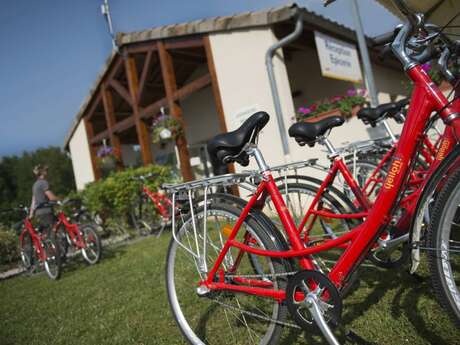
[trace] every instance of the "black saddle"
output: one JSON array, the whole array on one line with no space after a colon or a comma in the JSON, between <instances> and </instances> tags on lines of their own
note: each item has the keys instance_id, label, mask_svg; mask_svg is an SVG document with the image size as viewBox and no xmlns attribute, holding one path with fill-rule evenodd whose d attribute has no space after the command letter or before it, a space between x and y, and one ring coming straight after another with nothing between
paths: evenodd
<instances>
[{"instance_id":1,"label":"black saddle","mask_svg":"<svg viewBox=\"0 0 460 345\"><path fill-rule=\"evenodd\" d=\"M393 117L398 123L402 123L404 121L404 117L400 115L401 110L411 101L407 98L397 102L393 102L382 104L374 108L370 107L366 108L362 108L357 114L358 118L362 120L365 124L369 124L374 127L377 123L379 121L384 118Z\"/></svg>"},{"instance_id":2,"label":"black saddle","mask_svg":"<svg viewBox=\"0 0 460 345\"><path fill-rule=\"evenodd\" d=\"M249 165L249 156L243 151L242 151L245 145L250 142L254 144L260 131L269 121L269 115L265 112L257 112L251 116L237 129L230 132L217 135L207 143L207 149L210 156L216 158L219 162L227 163L236 162L244 166Z\"/></svg>"},{"instance_id":3,"label":"black saddle","mask_svg":"<svg viewBox=\"0 0 460 345\"><path fill-rule=\"evenodd\" d=\"M341 116L333 116L314 122L298 122L292 125L289 129L289 133L290 137L294 137L297 142L302 146L306 144L313 147L317 140L329 130L334 127L341 126L344 122L344 118Z\"/></svg>"}]
</instances>

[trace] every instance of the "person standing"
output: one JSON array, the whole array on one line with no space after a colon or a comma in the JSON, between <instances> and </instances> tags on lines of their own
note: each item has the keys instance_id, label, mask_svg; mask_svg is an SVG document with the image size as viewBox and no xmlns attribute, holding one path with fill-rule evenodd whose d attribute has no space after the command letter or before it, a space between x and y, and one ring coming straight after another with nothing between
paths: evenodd
<instances>
[{"instance_id":1,"label":"person standing","mask_svg":"<svg viewBox=\"0 0 460 345\"><path fill-rule=\"evenodd\" d=\"M31 211L30 216L36 215L41 229L48 231L50 230L54 222L54 216L52 207L41 207L41 205L47 202L52 201L57 201L58 199L54 193L50 189L49 183L46 179L48 175L48 167L44 165L38 165L34 167L33 172L36 178L36 180L32 188L32 198Z\"/></svg>"}]
</instances>

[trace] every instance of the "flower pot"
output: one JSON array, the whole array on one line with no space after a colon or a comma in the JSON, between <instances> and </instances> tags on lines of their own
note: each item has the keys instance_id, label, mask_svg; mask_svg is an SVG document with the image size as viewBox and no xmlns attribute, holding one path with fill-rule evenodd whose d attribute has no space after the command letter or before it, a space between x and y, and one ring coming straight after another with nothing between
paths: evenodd
<instances>
[{"instance_id":1,"label":"flower pot","mask_svg":"<svg viewBox=\"0 0 460 345\"><path fill-rule=\"evenodd\" d=\"M333 116L342 115L340 109L336 108L337 109L332 109L328 111L320 113L314 116L304 119L303 121L308 122L316 122L325 118Z\"/></svg>"}]
</instances>

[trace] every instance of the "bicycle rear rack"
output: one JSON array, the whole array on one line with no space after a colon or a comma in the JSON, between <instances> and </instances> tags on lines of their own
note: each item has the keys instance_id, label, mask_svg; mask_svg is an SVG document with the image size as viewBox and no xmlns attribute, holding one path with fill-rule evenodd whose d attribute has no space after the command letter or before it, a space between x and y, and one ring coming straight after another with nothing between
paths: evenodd
<instances>
[{"instance_id":1,"label":"bicycle rear rack","mask_svg":"<svg viewBox=\"0 0 460 345\"><path fill-rule=\"evenodd\" d=\"M251 193L255 192L256 180L262 178L258 172L254 171L249 171L241 173L229 174L216 176L179 184L163 184L162 188L171 195L173 215L172 220L172 235L175 242L195 258L198 262L198 268L201 273L206 273L207 269L206 264L207 218L208 196L212 193L218 193L234 186L244 189ZM192 250L192 244L189 248L181 242L177 236L178 232L182 227L187 225L184 221L184 216L189 213L191 219L191 223L193 232L193 240L196 251ZM198 235L197 223L195 216L195 212L201 205L203 208L203 229L202 238ZM182 226L176 231L178 216L182 222ZM201 254L199 243L202 239L203 243L203 249ZM183 203L177 208L178 201Z\"/></svg>"}]
</instances>

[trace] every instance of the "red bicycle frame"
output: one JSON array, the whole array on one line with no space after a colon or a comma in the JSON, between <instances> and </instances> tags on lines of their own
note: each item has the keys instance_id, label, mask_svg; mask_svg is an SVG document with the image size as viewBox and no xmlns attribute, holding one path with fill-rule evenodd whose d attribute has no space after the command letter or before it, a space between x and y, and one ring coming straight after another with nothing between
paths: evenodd
<instances>
[{"instance_id":1,"label":"red bicycle frame","mask_svg":"<svg viewBox=\"0 0 460 345\"><path fill-rule=\"evenodd\" d=\"M147 185L144 184L142 187L142 193L146 194L156 207L160 214L162 218L166 221L168 221L171 217L171 213L170 215L169 209L172 208L172 203L170 199L165 194L158 192L153 192L149 189Z\"/></svg>"},{"instance_id":2,"label":"red bicycle frame","mask_svg":"<svg viewBox=\"0 0 460 345\"><path fill-rule=\"evenodd\" d=\"M82 234L77 224L74 224L69 221L64 213L64 212L60 211L57 216L58 219L56 223L53 228L56 233L61 225L65 228L67 233L69 236L71 241L77 248L82 249L86 248L87 246Z\"/></svg>"},{"instance_id":3,"label":"red bicycle frame","mask_svg":"<svg viewBox=\"0 0 460 345\"><path fill-rule=\"evenodd\" d=\"M42 244L42 236L44 235L41 235L36 231L29 218L27 216L24 220L24 228L19 237L19 242L22 243L24 236L28 233L30 236L32 240L33 245L39 259L39 260L43 262L46 261L46 253L43 249Z\"/></svg>"},{"instance_id":4,"label":"red bicycle frame","mask_svg":"<svg viewBox=\"0 0 460 345\"><path fill-rule=\"evenodd\" d=\"M386 178L374 204L370 208L365 221L342 236L311 247L305 247L300 235L301 228L296 228L292 217L289 212L269 170L263 172L263 180L242 211L211 270L206 278L198 283L212 290L226 290L268 297L281 301L285 298L285 291L267 287L265 281L255 279L248 280L238 279L246 285L229 284L225 282L225 273L221 265L230 248L235 247L244 252L264 256L283 258L298 258L300 267L304 269L314 269L314 263L309 256L318 253L334 248L343 248L346 243L344 251L328 274L329 279L339 288L343 287L351 273L357 268L381 233L388 224L411 171L411 162L415 156L416 150L422 142L425 125L433 111L438 111L447 126L451 126L451 133L453 141L447 145L454 144L460 136L460 102L450 103L418 64L407 71L414 84L414 89L407 117ZM252 208L263 203L269 194L288 237L291 248L286 251L273 251L251 247L246 244L235 240L237 233ZM442 160L441 148L436 157ZM358 188L352 184L352 188ZM239 278L235 273L234 277Z\"/></svg>"}]
</instances>

